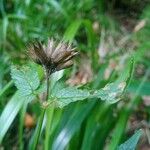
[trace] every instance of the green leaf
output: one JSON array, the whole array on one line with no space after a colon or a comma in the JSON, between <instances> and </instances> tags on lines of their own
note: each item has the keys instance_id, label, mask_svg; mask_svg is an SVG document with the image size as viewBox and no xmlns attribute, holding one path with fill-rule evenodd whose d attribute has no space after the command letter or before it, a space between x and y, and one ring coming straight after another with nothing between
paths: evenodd
<instances>
[{"instance_id":1,"label":"green leaf","mask_svg":"<svg viewBox=\"0 0 150 150\"><path fill-rule=\"evenodd\" d=\"M136 131L134 135L131 137L125 142L118 147L118 150L135 150L137 144L142 134L142 130L141 129L137 131Z\"/></svg>"},{"instance_id":2,"label":"green leaf","mask_svg":"<svg viewBox=\"0 0 150 150\"><path fill-rule=\"evenodd\" d=\"M148 81L146 81L142 86L141 90L137 93L142 96L145 95L150 95L150 82ZM140 80L132 80L130 85L128 86L127 91L132 93L136 93L137 87L140 87L138 86L142 83L141 82Z\"/></svg>"},{"instance_id":3,"label":"green leaf","mask_svg":"<svg viewBox=\"0 0 150 150\"><path fill-rule=\"evenodd\" d=\"M120 74L119 77L116 82L118 83L123 82L125 81L126 83L126 85L124 89L125 91L128 86L129 86L133 73L135 60L134 56L132 56L130 57L126 60L127 62L127 64Z\"/></svg>"},{"instance_id":4,"label":"green leaf","mask_svg":"<svg viewBox=\"0 0 150 150\"><path fill-rule=\"evenodd\" d=\"M89 97L90 95L89 91L85 90L81 90L76 88L77 87L66 87L68 88L64 88L60 90L59 90L55 93L54 93L55 95L52 94L53 97L55 97L55 101L59 108L60 106L61 108L67 105L72 102L78 101L79 100L83 100Z\"/></svg>"},{"instance_id":5,"label":"green leaf","mask_svg":"<svg viewBox=\"0 0 150 150\"><path fill-rule=\"evenodd\" d=\"M0 92L0 97L13 85L13 81L12 80L8 82Z\"/></svg>"},{"instance_id":6,"label":"green leaf","mask_svg":"<svg viewBox=\"0 0 150 150\"><path fill-rule=\"evenodd\" d=\"M78 30L82 23L82 20L75 20L67 29L64 34L64 40L67 41L72 42Z\"/></svg>"},{"instance_id":7,"label":"green leaf","mask_svg":"<svg viewBox=\"0 0 150 150\"><path fill-rule=\"evenodd\" d=\"M55 0L52 0L47 2L55 8L55 10L56 10L64 15L64 17L69 18L69 17L65 9L64 10L60 3Z\"/></svg>"},{"instance_id":8,"label":"green leaf","mask_svg":"<svg viewBox=\"0 0 150 150\"><path fill-rule=\"evenodd\" d=\"M5 107L0 117L0 142L2 142L2 140L10 126L21 108L25 101L27 103L35 98L35 95L32 93L38 88L40 81L39 83L38 75L36 71L36 69L32 68L28 66L29 67L24 67L20 69L17 69L17 67L13 65L12 67L11 65L11 73L12 79L13 79L16 86L19 90L16 92L12 98Z\"/></svg>"},{"instance_id":9,"label":"green leaf","mask_svg":"<svg viewBox=\"0 0 150 150\"><path fill-rule=\"evenodd\" d=\"M76 109L71 110L71 111L68 117L70 118L68 119L67 117L66 123L62 129L58 134L54 140L54 142L52 146L52 149L55 150L64 150L67 145L75 133L77 131L78 131L83 121L88 115L91 110L94 106L95 105L95 101L92 101L88 103L84 103L83 105L79 105L79 107L74 108Z\"/></svg>"},{"instance_id":10,"label":"green leaf","mask_svg":"<svg viewBox=\"0 0 150 150\"><path fill-rule=\"evenodd\" d=\"M134 64L134 60L132 56L131 58L129 58L127 65L124 70L120 75L118 79L115 82L108 84L103 88L99 90L94 92L93 97L96 97L101 99L102 100L106 101L110 103L114 103L120 100L121 96L129 84L132 77L133 68Z\"/></svg>"},{"instance_id":11,"label":"green leaf","mask_svg":"<svg viewBox=\"0 0 150 150\"><path fill-rule=\"evenodd\" d=\"M87 42L89 47L92 48L93 48L93 46L95 41L95 37L92 25L92 22L90 20L86 19L84 19L83 22L83 24L86 30L87 38L88 42ZM93 53L94 48L92 51Z\"/></svg>"},{"instance_id":12,"label":"green leaf","mask_svg":"<svg viewBox=\"0 0 150 150\"><path fill-rule=\"evenodd\" d=\"M124 90L126 83L127 82L123 82L119 83L120 84L114 82L114 83L107 84L105 87L99 90L95 91L92 97L99 98L104 101L108 101L110 103L114 103L118 101L119 101L123 91L124 91Z\"/></svg>"},{"instance_id":13,"label":"green leaf","mask_svg":"<svg viewBox=\"0 0 150 150\"><path fill-rule=\"evenodd\" d=\"M107 121L106 118L109 116L110 117L108 113L110 106L108 103L102 103L102 105L95 106L94 111L92 111L88 117L87 122L85 127L85 131L82 144L81 150L89 150L94 149L93 146L93 145L96 140L95 138L96 134L97 134L101 133L99 137L100 139L100 137L102 134L103 133L99 131L100 127L103 124L99 123L98 124L98 119L99 121L101 117L102 121L104 116L105 120L106 121ZM107 126L106 128L105 132L107 130ZM96 139L99 141L102 141L98 139ZM98 114L97 112L98 109ZM104 124L104 121L103 122ZM101 148L102 150L102 147Z\"/></svg>"},{"instance_id":14,"label":"green leaf","mask_svg":"<svg viewBox=\"0 0 150 150\"><path fill-rule=\"evenodd\" d=\"M38 73L37 73L36 69L29 67L30 66L20 68L19 70L16 66L12 65L11 68L11 73L12 79L13 79L16 86L22 94L22 95L26 96L27 95L33 94L33 93L38 87L40 82L38 77Z\"/></svg>"},{"instance_id":15,"label":"green leaf","mask_svg":"<svg viewBox=\"0 0 150 150\"><path fill-rule=\"evenodd\" d=\"M8 17L6 15L3 19L3 23L2 21L3 25L3 31L2 29L3 33L2 34L4 42L6 42L7 33L9 22Z\"/></svg>"},{"instance_id":16,"label":"green leaf","mask_svg":"<svg viewBox=\"0 0 150 150\"><path fill-rule=\"evenodd\" d=\"M23 20L27 19L27 16L26 16L22 14L9 14L8 17L8 19L16 19Z\"/></svg>"},{"instance_id":17,"label":"green leaf","mask_svg":"<svg viewBox=\"0 0 150 150\"><path fill-rule=\"evenodd\" d=\"M18 132L19 138L18 136L19 145L19 149L22 150L23 150L24 146L24 121L27 110L28 102L27 100L25 103L24 101L24 104L21 109L19 113L19 123Z\"/></svg>"},{"instance_id":18,"label":"green leaf","mask_svg":"<svg viewBox=\"0 0 150 150\"><path fill-rule=\"evenodd\" d=\"M57 106L61 108L69 104L69 103L77 101L82 100L89 98L99 98L104 101L106 101L110 103L114 103L120 100L121 95L125 87L126 83L124 82L119 83L114 82L114 83L107 84L105 87L99 90L98 90L91 94L88 90L84 90L78 89L75 87L70 87L59 89L62 87L56 86L59 88L53 88L56 89L52 91L52 95L53 99Z\"/></svg>"},{"instance_id":19,"label":"green leaf","mask_svg":"<svg viewBox=\"0 0 150 150\"><path fill-rule=\"evenodd\" d=\"M23 97L19 91L17 91L5 107L0 117L0 143L2 142L3 138L4 137L6 133L13 121L16 116L21 108L25 101L29 101L33 99L34 97L35 96L31 96Z\"/></svg>"},{"instance_id":20,"label":"green leaf","mask_svg":"<svg viewBox=\"0 0 150 150\"><path fill-rule=\"evenodd\" d=\"M29 148L30 150L34 150L37 149L38 142L41 134L42 124L43 126L43 121L45 114L46 109L45 108L43 109L42 107L41 112L41 114L38 121L35 131L32 138L31 139L29 144Z\"/></svg>"},{"instance_id":21,"label":"green leaf","mask_svg":"<svg viewBox=\"0 0 150 150\"><path fill-rule=\"evenodd\" d=\"M137 87L134 98L132 99L131 99L130 103L129 103L124 107L123 108L120 113L120 115L118 121L116 123L115 128L112 134L112 138L108 147L108 149L112 150L116 150L117 147L125 130L128 119L130 115L134 109L133 108L137 107L139 104L141 100L142 99L137 97L140 90L141 90L143 83L144 85L149 75L149 72L150 70L148 69L145 74L141 81L140 85Z\"/></svg>"},{"instance_id":22,"label":"green leaf","mask_svg":"<svg viewBox=\"0 0 150 150\"><path fill-rule=\"evenodd\" d=\"M82 100L89 98L99 98L104 101L106 101L110 103L114 103L120 100L122 94L129 83L130 80L132 75L133 67L133 61L129 61L128 65L126 67L124 72L123 70L123 72L115 82L107 84L105 87L99 90L97 90L92 93L87 90L84 90L78 89L75 87L60 88L57 84L58 88L54 87L55 90L52 91L52 94L53 100L56 104L56 106L61 108L69 104L69 103L77 101Z\"/></svg>"}]
</instances>

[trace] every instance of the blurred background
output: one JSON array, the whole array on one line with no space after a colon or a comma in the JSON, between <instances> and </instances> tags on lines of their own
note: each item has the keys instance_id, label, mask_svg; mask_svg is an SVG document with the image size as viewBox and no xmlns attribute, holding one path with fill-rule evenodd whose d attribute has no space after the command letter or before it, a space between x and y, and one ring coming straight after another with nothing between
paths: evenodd
<instances>
[{"instance_id":1,"label":"blurred background","mask_svg":"<svg viewBox=\"0 0 150 150\"><path fill-rule=\"evenodd\" d=\"M142 150L150 150L150 57L150 0L69 0L43 0L39 1L33 0L1 0L0 3L0 90L0 114L6 115L3 112L8 105L11 99L17 90L10 75L10 70L11 64L24 65L31 62L27 54L26 45L35 39L46 41L48 37L52 37L58 41L63 39L72 43L80 53L79 57L76 59L74 67L63 72L63 81L69 86L82 86L83 88L98 89L102 88L108 83L115 81L120 74L120 71L123 70L129 56L134 55L135 61L133 77L125 93L119 102L109 105L99 100L78 102L72 103L62 109L55 109L52 124L52 129L48 137L48 147L59 150L64 149L75 150L79 149L84 150L99 150L103 149L110 150L116 150L118 146L129 138L138 129L143 129L143 133L138 144L137 149ZM0 149L27 149L29 143L34 131L39 115L39 106L35 103L29 103L28 107L14 108L10 117L5 119L9 122L1 122L1 125L6 126L5 133L0 135L2 143ZM37 149L43 149L45 141L43 132ZM14 107L19 103L13 103Z\"/></svg>"}]
</instances>

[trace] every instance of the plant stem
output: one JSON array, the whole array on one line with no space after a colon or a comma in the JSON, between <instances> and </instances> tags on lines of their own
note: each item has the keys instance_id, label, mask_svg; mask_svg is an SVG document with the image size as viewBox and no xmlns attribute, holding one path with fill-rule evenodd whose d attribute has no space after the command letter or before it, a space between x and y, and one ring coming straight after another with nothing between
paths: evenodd
<instances>
[{"instance_id":1,"label":"plant stem","mask_svg":"<svg viewBox=\"0 0 150 150\"><path fill-rule=\"evenodd\" d=\"M50 75L50 71L46 69L46 80L47 88L45 101L47 101L49 96L49 81Z\"/></svg>"},{"instance_id":2,"label":"plant stem","mask_svg":"<svg viewBox=\"0 0 150 150\"><path fill-rule=\"evenodd\" d=\"M44 108L43 108L38 122L35 133L34 139L33 143L34 142L32 149L33 150L37 149L37 145L38 145L41 132L43 122L46 110L47 107L45 105ZM46 69L46 85L47 85L46 89L47 87L45 101L43 102L47 102L48 101L49 93L49 83L50 73L51 75L50 70Z\"/></svg>"},{"instance_id":3,"label":"plant stem","mask_svg":"<svg viewBox=\"0 0 150 150\"><path fill-rule=\"evenodd\" d=\"M54 110L54 105L50 105L52 106L48 108L46 112L47 114L47 118L48 118L46 122L45 138L44 149L47 150L49 149L49 143L50 131L52 123L52 121ZM48 69L46 73L47 87L47 92L48 94L46 96L46 101L48 99L49 89L49 81L50 73Z\"/></svg>"}]
</instances>

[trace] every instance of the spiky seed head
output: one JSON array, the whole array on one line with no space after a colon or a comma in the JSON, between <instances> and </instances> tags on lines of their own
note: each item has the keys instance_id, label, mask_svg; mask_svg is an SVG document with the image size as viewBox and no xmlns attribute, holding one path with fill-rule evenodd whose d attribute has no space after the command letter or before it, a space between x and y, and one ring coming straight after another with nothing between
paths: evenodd
<instances>
[{"instance_id":1,"label":"spiky seed head","mask_svg":"<svg viewBox=\"0 0 150 150\"><path fill-rule=\"evenodd\" d=\"M52 39L48 39L47 45L45 45L38 41L34 42L30 44L29 43L28 49L30 57L32 58L34 62L39 64L43 66L50 74L55 73L53 72L58 71L72 66L73 64L73 58L79 53L73 48L71 48L71 45L63 42L64 41L62 41L57 44L57 42Z\"/></svg>"}]
</instances>

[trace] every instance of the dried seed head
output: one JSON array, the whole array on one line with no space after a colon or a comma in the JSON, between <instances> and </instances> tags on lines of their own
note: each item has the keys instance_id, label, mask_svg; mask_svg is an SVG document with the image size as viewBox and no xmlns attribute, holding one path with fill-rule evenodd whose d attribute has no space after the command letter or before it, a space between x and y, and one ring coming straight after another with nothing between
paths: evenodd
<instances>
[{"instance_id":1,"label":"dried seed head","mask_svg":"<svg viewBox=\"0 0 150 150\"><path fill-rule=\"evenodd\" d=\"M55 73L53 72L58 71L72 66L73 65L73 61L72 59L79 53L74 50L76 49L72 49L70 44L67 44L63 42L58 43L58 44L52 39L48 39L48 41L47 45L43 45L41 42L37 41L31 44L29 44L28 49L30 57L34 60L33 61L43 66L49 73L50 74Z\"/></svg>"}]
</instances>

